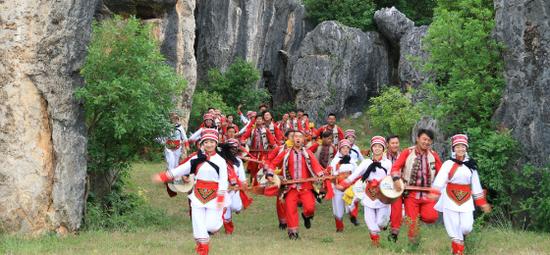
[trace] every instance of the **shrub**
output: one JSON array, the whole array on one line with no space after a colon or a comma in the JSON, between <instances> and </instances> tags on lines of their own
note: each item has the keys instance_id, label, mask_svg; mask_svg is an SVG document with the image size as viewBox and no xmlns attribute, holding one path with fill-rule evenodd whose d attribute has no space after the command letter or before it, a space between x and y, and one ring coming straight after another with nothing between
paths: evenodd
<instances>
[{"instance_id":1,"label":"shrub","mask_svg":"<svg viewBox=\"0 0 550 255\"><path fill-rule=\"evenodd\" d=\"M203 113L207 112L208 108L213 107L221 110L224 114L230 113L235 110L229 107L224 101L221 94L215 91L209 91L203 90L196 92L193 96L193 109L191 112L190 117L189 126L198 128L202 122Z\"/></svg>"},{"instance_id":2,"label":"shrub","mask_svg":"<svg viewBox=\"0 0 550 255\"><path fill-rule=\"evenodd\" d=\"M373 17L376 7L372 0L342 0L338 1L326 0L304 0L307 12L307 16L314 22L317 24L327 20L336 20L344 25L358 28L365 31L373 29Z\"/></svg>"},{"instance_id":3,"label":"shrub","mask_svg":"<svg viewBox=\"0 0 550 255\"><path fill-rule=\"evenodd\" d=\"M424 86L427 92L430 111L440 122L446 132L463 129L467 127L476 127L493 128L491 117L499 103L504 81L502 76L503 68L503 61L500 55L500 46L491 36L494 24L492 4L488 5L480 0L462 0L448 4L444 0L435 10L434 19L424 40L426 48L430 55L426 69L435 75L435 82Z\"/></svg>"},{"instance_id":4,"label":"shrub","mask_svg":"<svg viewBox=\"0 0 550 255\"><path fill-rule=\"evenodd\" d=\"M121 201L127 199L120 189L112 188L121 184L118 177L128 170L129 164L145 146L152 144L155 137L162 135L171 128L167 114L175 108L173 95L180 95L185 85L185 80L179 77L171 67L166 64L157 43L152 37L150 25L142 25L138 19L134 18L123 19L117 16L112 19L93 24L93 33L87 56L81 72L86 85L76 91L76 97L82 101L85 110L88 135L88 171L91 181L90 194L97 206L90 206L90 214L94 214L93 208L102 208L110 210L120 205L109 201L118 196Z\"/></svg>"},{"instance_id":5,"label":"shrub","mask_svg":"<svg viewBox=\"0 0 550 255\"><path fill-rule=\"evenodd\" d=\"M269 94L266 89L260 88L256 88L260 76L259 71L255 68L253 64L242 59L237 58L224 73L217 69L211 69L208 73L208 82L206 87L208 91L213 91L218 93L223 99L226 105L235 110L239 104L241 104L246 107L251 107L255 108L269 99Z\"/></svg>"},{"instance_id":6,"label":"shrub","mask_svg":"<svg viewBox=\"0 0 550 255\"><path fill-rule=\"evenodd\" d=\"M398 88L391 87L382 91L382 93L378 96L370 99L370 105L368 111L371 125L376 129L382 131L383 135L396 134L402 137L408 137L413 126L420 117L420 112L418 107L412 104L411 99L402 93Z\"/></svg>"}]
</instances>

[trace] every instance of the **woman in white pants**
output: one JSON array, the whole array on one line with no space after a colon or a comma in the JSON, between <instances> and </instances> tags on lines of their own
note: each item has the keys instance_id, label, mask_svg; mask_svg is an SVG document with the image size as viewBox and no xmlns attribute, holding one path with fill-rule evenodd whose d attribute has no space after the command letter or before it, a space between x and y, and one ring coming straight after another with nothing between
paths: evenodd
<instances>
[{"instance_id":1,"label":"woman in white pants","mask_svg":"<svg viewBox=\"0 0 550 255\"><path fill-rule=\"evenodd\" d=\"M156 138L155 140L165 146L164 151L165 159L167 163L167 169L173 169L179 165L180 158L184 152L184 148L188 147L187 142L187 137L183 128L179 122L179 117L176 113L172 113L170 117L171 121L175 126L171 133L168 137Z\"/></svg>"},{"instance_id":2,"label":"woman in white pants","mask_svg":"<svg viewBox=\"0 0 550 255\"><path fill-rule=\"evenodd\" d=\"M228 188L227 163L216 151L218 140L218 131L214 129L203 129L201 134L200 145L200 151L187 162L171 170L157 174L152 177L153 182L159 183L172 181L173 179L183 177L183 181L189 181L187 177L190 173L195 174L195 184L192 193L188 196L191 201L192 217L193 235L197 243L196 248L197 254L204 255L208 254L210 235L218 231L222 225L222 216L225 196Z\"/></svg>"},{"instance_id":3,"label":"woman in white pants","mask_svg":"<svg viewBox=\"0 0 550 255\"><path fill-rule=\"evenodd\" d=\"M228 182L230 187L225 201L225 205L223 217L223 224L226 234L232 234L234 230L234 225L232 219L232 213L238 213L242 210L247 208L252 201L252 199L248 197L245 191L247 188L247 182L242 160L236 156L239 154L240 142L236 139L228 139L225 144L221 144L221 152L220 152L225 159L228 167Z\"/></svg>"},{"instance_id":4,"label":"woman in white pants","mask_svg":"<svg viewBox=\"0 0 550 255\"><path fill-rule=\"evenodd\" d=\"M372 159L365 159L355 170L342 184L343 185L336 187L341 190L350 185L356 178L361 177L361 180L367 182L366 191L365 189L366 197L361 201L364 208L364 213L365 221L370 232L371 241L374 246L379 246L380 233L382 229L385 229L389 221L390 211L390 205L382 203L378 198L379 186L379 182L388 175L391 168L391 161L382 156L386 145L385 138L381 136L374 136L371 140Z\"/></svg>"},{"instance_id":5,"label":"woman in white pants","mask_svg":"<svg viewBox=\"0 0 550 255\"><path fill-rule=\"evenodd\" d=\"M474 202L485 212L490 212L491 208L487 202L483 191L480 182L475 161L469 157L467 153L468 143L468 137L463 134L457 134L451 138L452 150L453 151L451 159L444 162L432 186L434 190L429 196L433 199L439 199L434 208L443 213L444 224L447 232L452 241L452 254L463 254L464 248L464 237L472 231L474 219L473 214L475 210Z\"/></svg>"},{"instance_id":6,"label":"woman in white pants","mask_svg":"<svg viewBox=\"0 0 550 255\"><path fill-rule=\"evenodd\" d=\"M338 177L335 181L336 186L343 181L352 173L356 166L355 161L351 158L350 154L351 144L348 140L342 139L338 145L338 154L334 157L330 163L331 174ZM336 232L343 232L344 228L343 218L344 214L348 211L343 199L344 193L343 191L336 189L335 185L333 185L334 196L332 199L332 203L333 213L335 220L336 228Z\"/></svg>"}]
</instances>

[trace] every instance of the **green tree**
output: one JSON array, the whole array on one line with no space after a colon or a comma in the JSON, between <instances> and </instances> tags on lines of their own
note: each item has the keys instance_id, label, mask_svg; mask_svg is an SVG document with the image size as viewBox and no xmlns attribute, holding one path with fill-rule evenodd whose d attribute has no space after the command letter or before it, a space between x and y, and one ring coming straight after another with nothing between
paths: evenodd
<instances>
[{"instance_id":1,"label":"green tree","mask_svg":"<svg viewBox=\"0 0 550 255\"><path fill-rule=\"evenodd\" d=\"M370 105L368 110L368 114L373 127L381 131L386 135L395 134L401 137L409 137L412 128L416 122L420 117L420 112L417 106L413 105L410 98L400 92L399 88L391 87L386 89L378 96L370 99Z\"/></svg>"},{"instance_id":2,"label":"green tree","mask_svg":"<svg viewBox=\"0 0 550 255\"><path fill-rule=\"evenodd\" d=\"M307 12L308 17L317 24L327 20L336 20L344 25L359 28L365 31L374 29L373 22L373 17L376 7L372 0L342 0L338 1L328 0L304 0L304 2Z\"/></svg>"},{"instance_id":3,"label":"green tree","mask_svg":"<svg viewBox=\"0 0 550 255\"><path fill-rule=\"evenodd\" d=\"M194 128L198 128L203 120L203 113L207 112L208 108L214 108L219 109L225 114L232 113L235 109L228 106L224 101L221 94L215 91L210 91L203 90L196 92L193 96L193 109L191 112L190 117L189 126Z\"/></svg>"},{"instance_id":4,"label":"green tree","mask_svg":"<svg viewBox=\"0 0 550 255\"><path fill-rule=\"evenodd\" d=\"M414 1L400 0L375 0L373 1L376 5L376 10L380 9L384 7L390 7L394 6L403 13L409 18L415 22L415 25L426 25L431 23L433 15L433 10L437 5L437 1L433 0L418 0Z\"/></svg>"},{"instance_id":5,"label":"green tree","mask_svg":"<svg viewBox=\"0 0 550 255\"><path fill-rule=\"evenodd\" d=\"M426 47L430 54L430 58L426 66L427 70L435 75L435 82L427 85L426 87L430 96L427 101L436 118L442 122L447 132L451 131L462 130L466 127L472 127L481 126L487 128L492 128L491 117L499 102L504 82L502 75L503 69L503 62L500 54L501 46L490 36L495 25L494 21L492 5L488 6L483 0L462 0L455 1L451 4L444 0L435 10L435 17L424 40Z\"/></svg>"},{"instance_id":6,"label":"green tree","mask_svg":"<svg viewBox=\"0 0 550 255\"><path fill-rule=\"evenodd\" d=\"M86 123L88 130L88 172L92 180L92 198L97 195L101 198L108 194L122 172L128 169L129 163L144 146L151 144L155 137L163 134L169 127L168 114L175 108L174 95L180 95L186 83L165 61L159 50L158 44L152 37L150 25L143 25L136 17L124 20L120 17L93 24L93 34L86 59L81 73L85 80L85 86L76 92L77 98L82 100L86 114Z\"/></svg>"},{"instance_id":7,"label":"green tree","mask_svg":"<svg viewBox=\"0 0 550 255\"><path fill-rule=\"evenodd\" d=\"M239 104L243 104L246 107L256 107L269 99L269 94L267 90L262 88L256 88L256 85L260 77L259 71L255 68L253 64L238 57L229 67L224 73L217 69L211 69L208 73L208 80L207 87L208 91L215 91L222 97L227 106L235 109Z\"/></svg>"}]
</instances>

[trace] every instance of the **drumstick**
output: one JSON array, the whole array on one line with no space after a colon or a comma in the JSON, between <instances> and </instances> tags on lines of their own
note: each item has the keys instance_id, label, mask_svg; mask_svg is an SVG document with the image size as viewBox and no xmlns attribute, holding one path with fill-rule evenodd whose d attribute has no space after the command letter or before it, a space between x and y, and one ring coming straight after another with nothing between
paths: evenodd
<instances>
[{"instance_id":1,"label":"drumstick","mask_svg":"<svg viewBox=\"0 0 550 255\"><path fill-rule=\"evenodd\" d=\"M327 176L323 177L314 177L302 179L290 180L285 181L281 182L281 185L285 185L301 183L315 181L330 180L335 179L338 177L336 176Z\"/></svg>"},{"instance_id":2,"label":"drumstick","mask_svg":"<svg viewBox=\"0 0 550 255\"><path fill-rule=\"evenodd\" d=\"M241 156L238 157L243 160L257 163L261 164L265 164L265 162L263 161L258 160L247 157Z\"/></svg>"},{"instance_id":3,"label":"drumstick","mask_svg":"<svg viewBox=\"0 0 550 255\"><path fill-rule=\"evenodd\" d=\"M406 187L405 185L405 190L414 191L431 192L433 191L433 188L429 187L412 186L407 185Z\"/></svg>"}]
</instances>

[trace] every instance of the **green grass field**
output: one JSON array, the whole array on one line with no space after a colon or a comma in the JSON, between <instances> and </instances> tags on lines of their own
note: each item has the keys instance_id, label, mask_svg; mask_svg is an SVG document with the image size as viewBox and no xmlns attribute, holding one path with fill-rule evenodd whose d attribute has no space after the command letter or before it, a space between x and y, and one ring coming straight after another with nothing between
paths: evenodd
<instances>
[{"instance_id":1,"label":"green grass field","mask_svg":"<svg viewBox=\"0 0 550 255\"><path fill-rule=\"evenodd\" d=\"M219 232L211 240L211 254L260 254L264 255L277 254L399 254L449 254L449 241L442 224L430 226L422 226L421 245L415 252L408 248L404 229L397 244L390 243L385 240L387 233L383 233L382 248L371 248L367 227L361 219L361 226L354 227L347 221L344 233L336 233L329 200L318 205L312 228L308 230L300 226L301 241L289 241L285 232L278 229L275 211L274 198L255 196L255 201L249 209L234 217L236 229L232 237ZM194 254L194 245L186 198L180 195L174 198L168 198L163 187L152 185L149 181L149 175L164 168L162 163L135 163L132 172L132 191L142 193L152 206L165 209L168 216L167 221L173 221L170 225L159 227L144 226L133 232L111 231L83 231L75 235L59 238L54 235L37 238L26 238L14 236L0 236L0 253L5 254ZM489 229L475 229L472 238L476 240L474 254L550 254L550 234L514 231L507 229L487 228Z\"/></svg>"}]
</instances>

